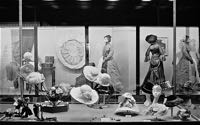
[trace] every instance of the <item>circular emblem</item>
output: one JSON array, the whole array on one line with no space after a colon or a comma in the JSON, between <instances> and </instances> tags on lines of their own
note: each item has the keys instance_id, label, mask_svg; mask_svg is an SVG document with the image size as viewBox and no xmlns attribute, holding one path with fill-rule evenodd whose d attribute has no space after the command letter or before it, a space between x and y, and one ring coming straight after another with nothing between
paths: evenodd
<instances>
[{"instance_id":1,"label":"circular emblem","mask_svg":"<svg viewBox=\"0 0 200 125\"><path fill-rule=\"evenodd\" d=\"M79 40L71 39L73 40L69 40L65 42L60 46L59 45L58 53L58 57L61 62L66 66L73 69L77 69L81 68L84 64L85 59L84 61L85 54L84 47L81 42L77 41Z\"/></svg>"}]
</instances>

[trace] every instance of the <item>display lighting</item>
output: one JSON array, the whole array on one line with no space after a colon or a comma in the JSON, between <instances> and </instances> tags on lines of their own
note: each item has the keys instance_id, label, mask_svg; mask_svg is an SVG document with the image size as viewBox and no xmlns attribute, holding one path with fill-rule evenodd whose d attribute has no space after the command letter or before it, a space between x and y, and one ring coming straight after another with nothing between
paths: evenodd
<instances>
[{"instance_id":1,"label":"display lighting","mask_svg":"<svg viewBox=\"0 0 200 125\"><path fill-rule=\"evenodd\" d=\"M120 0L118 0L106 0L110 2L116 2Z\"/></svg>"},{"instance_id":2,"label":"display lighting","mask_svg":"<svg viewBox=\"0 0 200 125\"><path fill-rule=\"evenodd\" d=\"M82 2L88 2L92 0L90 0L76 0Z\"/></svg>"},{"instance_id":3,"label":"display lighting","mask_svg":"<svg viewBox=\"0 0 200 125\"><path fill-rule=\"evenodd\" d=\"M153 0L141 0L144 2L148 2Z\"/></svg>"}]
</instances>

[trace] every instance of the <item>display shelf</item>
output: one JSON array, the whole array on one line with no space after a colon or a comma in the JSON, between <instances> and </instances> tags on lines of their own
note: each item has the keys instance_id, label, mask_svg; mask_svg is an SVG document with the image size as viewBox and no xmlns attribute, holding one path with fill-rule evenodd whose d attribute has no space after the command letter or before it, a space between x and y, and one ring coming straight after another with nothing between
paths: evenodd
<instances>
[{"instance_id":1,"label":"display shelf","mask_svg":"<svg viewBox=\"0 0 200 125\"><path fill-rule=\"evenodd\" d=\"M135 116L130 117L119 116L114 114L115 111L118 106L117 104L109 104L109 108L97 109L90 108L83 104L70 104L69 109L67 112L54 113L50 113L44 112L43 115L45 117L55 117L57 118L57 122L102 122L101 119L102 118L111 118L112 120L106 122L141 122L154 121L152 120L156 117L154 116L149 116L145 115L145 112L147 108L142 104L137 104L140 110L140 114ZM181 120L173 119L172 119L170 110L165 116L161 116L157 118L164 119L164 121L179 121ZM176 114L177 113L179 109L178 107L174 107L174 114ZM189 121L197 121L197 120L191 117L190 116ZM8 108L9 106L4 104L4 105L1 104L0 106ZM29 117L33 119L34 119L34 117L33 115ZM30 105L31 110L32 109L32 105ZM84 115L79 115L82 113L84 113ZM161 122L163 121L158 121ZM10 106L11 108L11 105Z\"/></svg>"}]
</instances>

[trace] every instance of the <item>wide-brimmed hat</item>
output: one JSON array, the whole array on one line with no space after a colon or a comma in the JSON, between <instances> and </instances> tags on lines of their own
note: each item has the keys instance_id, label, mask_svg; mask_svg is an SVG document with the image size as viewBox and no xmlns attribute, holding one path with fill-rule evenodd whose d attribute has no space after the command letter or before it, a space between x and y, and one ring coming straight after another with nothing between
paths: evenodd
<instances>
[{"instance_id":1,"label":"wide-brimmed hat","mask_svg":"<svg viewBox=\"0 0 200 125\"><path fill-rule=\"evenodd\" d=\"M93 66L85 66L83 70L83 73L86 79L93 82L97 79L99 75L99 71L98 68L97 68Z\"/></svg>"},{"instance_id":2,"label":"wide-brimmed hat","mask_svg":"<svg viewBox=\"0 0 200 125\"><path fill-rule=\"evenodd\" d=\"M79 87L73 87L70 92L70 95L76 100L81 103L85 104L89 105L87 104L92 104L96 103L99 99L98 93L94 90L88 85L84 84L86 85L83 85Z\"/></svg>"},{"instance_id":3,"label":"wide-brimmed hat","mask_svg":"<svg viewBox=\"0 0 200 125\"><path fill-rule=\"evenodd\" d=\"M151 44L156 42L157 40L157 36L152 34L148 35L147 35L145 39L147 42Z\"/></svg>"},{"instance_id":4,"label":"wide-brimmed hat","mask_svg":"<svg viewBox=\"0 0 200 125\"><path fill-rule=\"evenodd\" d=\"M140 111L139 110L138 105L137 107L136 102L134 98L131 94L132 93L124 93L122 96L121 100L118 106L118 107L115 112L116 115L138 115Z\"/></svg>"},{"instance_id":5,"label":"wide-brimmed hat","mask_svg":"<svg viewBox=\"0 0 200 125\"><path fill-rule=\"evenodd\" d=\"M103 74L99 74L99 75L96 81L95 80L96 83L101 85L104 86L109 86L110 85L110 81L111 79L110 75L106 73L101 73Z\"/></svg>"}]
</instances>

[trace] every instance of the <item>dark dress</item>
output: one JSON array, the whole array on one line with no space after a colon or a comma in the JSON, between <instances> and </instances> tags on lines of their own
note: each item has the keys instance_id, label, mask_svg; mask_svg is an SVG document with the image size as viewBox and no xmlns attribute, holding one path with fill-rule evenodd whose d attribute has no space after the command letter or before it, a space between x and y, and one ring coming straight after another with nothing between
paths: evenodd
<instances>
[{"instance_id":1,"label":"dark dress","mask_svg":"<svg viewBox=\"0 0 200 125\"><path fill-rule=\"evenodd\" d=\"M145 62L149 61L150 60L150 64L149 69L145 78L141 87L141 90L146 93L151 94L152 94L152 89L155 84L159 84L159 85L164 82L165 82L165 77L163 65L163 61L165 61L164 51L163 50L160 45L156 44L152 45L151 44L147 50L145 57ZM151 60L150 57L150 51L152 55L151 58Z\"/></svg>"}]
</instances>

